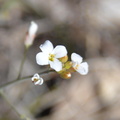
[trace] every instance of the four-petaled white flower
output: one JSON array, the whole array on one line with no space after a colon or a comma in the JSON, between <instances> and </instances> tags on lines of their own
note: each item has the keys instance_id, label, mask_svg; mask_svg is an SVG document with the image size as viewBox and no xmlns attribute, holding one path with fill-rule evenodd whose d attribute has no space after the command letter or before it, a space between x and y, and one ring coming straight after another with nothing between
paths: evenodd
<instances>
[{"instance_id":1,"label":"four-petaled white flower","mask_svg":"<svg viewBox=\"0 0 120 120\"><path fill-rule=\"evenodd\" d=\"M39 74L35 73L37 74L34 74L33 78L32 76L32 83L33 81L35 85L42 85L44 80L42 80L44 79L40 77Z\"/></svg>"},{"instance_id":2,"label":"four-petaled white flower","mask_svg":"<svg viewBox=\"0 0 120 120\"><path fill-rule=\"evenodd\" d=\"M53 49L53 45L48 39L44 44L40 45L40 48L42 52L39 52L36 56L36 60L37 64L42 65L49 65L50 63L50 67L55 70L58 71L62 70L62 63L57 59L60 58L61 58L67 55L67 51L65 47L62 45L58 45L54 48Z\"/></svg>"},{"instance_id":3,"label":"four-petaled white flower","mask_svg":"<svg viewBox=\"0 0 120 120\"><path fill-rule=\"evenodd\" d=\"M28 47L32 45L37 31L38 29L38 25L34 22L32 21L28 31L27 37L26 35L25 46L27 46Z\"/></svg>"},{"instance_id":4,"label":"four-petaled white flower","mask_svg":"<svg viewBox=\"0 0 120 120\"><path fill-rule=\"evenodd\" d=\"M75 53L72 53L71 58L73 65L72 65L74 69L78 72L83 75L86 75L88 72L88 66L87 62L84 62L82 63L83 58L79 55Z\"/></svg>"}]
</instances>

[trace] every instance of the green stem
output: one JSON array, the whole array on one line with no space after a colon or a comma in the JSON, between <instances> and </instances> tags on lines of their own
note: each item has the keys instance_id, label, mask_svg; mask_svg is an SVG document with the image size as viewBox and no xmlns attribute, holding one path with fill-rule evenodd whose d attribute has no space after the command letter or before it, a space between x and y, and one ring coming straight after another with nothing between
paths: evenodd
<instances>
[{"instance_id":1,"label":"green stem","mask_svg":"<svg viewBox=\"0 0 120 120\"><path fill-rule=\"evenodd\" d=\"M24 80L30 78L34 76L32 75L28 76L27 76L17 79L13 80L5 84L1 85L0 84L0 89L4 88L5 87L14 83L16 83ZM38 73L40 75L46 74L50 72L54 72L54 70L48 70Z\"/></svg>"},{"instance_id":2,"label":"green stem","mask_svg":"<svg viewBox=\"0 0 120 120\"><path fill-rule=\"evenodd\" d=\"M23 70L23 67L27 54L28 49L25 47L24 50L24 54L23 58L21 62L20 69L19 70L17 79L20 79L22 68Z\"/></svg>"},{"instance_id":3,"label":"green stem","mask_svg":"<svg viewBox=\"0 0 120 120\"><path fill-rule=\"evenodd\" d=\"M19 116L21 120L24 120L22 119L21 118L21 116L22 116L14 106L11 102L10 104L10 102L6 96L5 95L3 91L1 90L0 89L0 93L3 98L11 107L17 114Z\"/></svg>"}]
</instances>

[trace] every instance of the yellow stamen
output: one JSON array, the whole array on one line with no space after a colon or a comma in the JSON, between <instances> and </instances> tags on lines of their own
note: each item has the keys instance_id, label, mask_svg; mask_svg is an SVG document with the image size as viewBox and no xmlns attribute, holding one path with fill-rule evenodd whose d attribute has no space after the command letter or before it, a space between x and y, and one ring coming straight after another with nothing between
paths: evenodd
<instances>
[{"instance_id":1,"label":"yellow stamen","mask_svg":"<svg viewBox=\"0 0 120 120\"><path fill-rule=\"evenodd\" d=\"M50 61L54 61L54 59L55 55L53 54L49 54L49 59Z\"/></svg>"},{"instance_id":2,"label":"yellow stamen","mask_svg":"<svg viewBox=\"0 0 120 120\"><path fill-rule=\"evenodd\" d=\"M38 80L38 78L34 78L34 82L37 82Z\"/></svg>"},{"instance_id":3,"label":"yellow stamen","mask_svg":"<svg viewBox=\"0 0 120 120\"><path fill-rule=\"evenodd\" d=\"M78 69L80 65L78 64L76 64L74 68L75 70L79 70Z\"/></svg>"}]
</instances>

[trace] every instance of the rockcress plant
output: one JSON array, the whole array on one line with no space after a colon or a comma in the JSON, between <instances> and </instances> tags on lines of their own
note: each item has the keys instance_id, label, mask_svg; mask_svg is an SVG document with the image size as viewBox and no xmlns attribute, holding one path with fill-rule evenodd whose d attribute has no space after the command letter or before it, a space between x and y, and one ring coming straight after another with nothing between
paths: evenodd
<instances>
[{"instance_id":1,"label":"rockcress plant","mask_svg":"<svg viewBox=\"0 0 120 120\"><path fill-rule=\"evenodd\" d=\"M61 45L58 45L54 48L52 43L48 40L47 40L42 44L40 46L41 52L37 53L36 57L36 61L38 65L48 65L59 74L61 75L59 76L65 79L67 79L71 78L71 73L76 72L76 71L82 75L86 75L88 72L88 64L87 62L83 62L82 63L83 59L80 55L76 53L72 53L71 56L71 61L68 61L67 51L65 46ZM32 77L32 81L33 81L35 85L42 85L43 83L43 78L41 78L37 73Z\"/></svg>"}]
</instances>

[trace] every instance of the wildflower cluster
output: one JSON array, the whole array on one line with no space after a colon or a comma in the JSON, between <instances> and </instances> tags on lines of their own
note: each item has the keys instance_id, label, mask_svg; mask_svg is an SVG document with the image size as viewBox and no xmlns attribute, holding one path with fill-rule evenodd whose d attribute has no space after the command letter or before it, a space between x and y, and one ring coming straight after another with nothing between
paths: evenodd
<instances>
[{"instance_id":1,"label":"wildflower cluster","mask_svg":"<svg viewBox=\"0 0 120 120\"><path fill-rule=\"evenodd\" d=\"M62 78L67 79L71 78L71 73L76 71L82 75L86 75L88 72L88 66L87 62L82 62L83 60L83 58L79 55L76 53L72 53L71 56L71 61L68 60L67 51L66 47L62 45L58 45L54 48L52 43L48 40L46 40L44 44L40 45L41 52L37 53L36 57L36 61L38 65L49 65L50 67L51 68L55 70ZM36 85L39 80L40 80L40 76L38 77L38 81L36 81L36 77L34 75L32 79L36 82Z\"/></svg>"}]
</instances>

